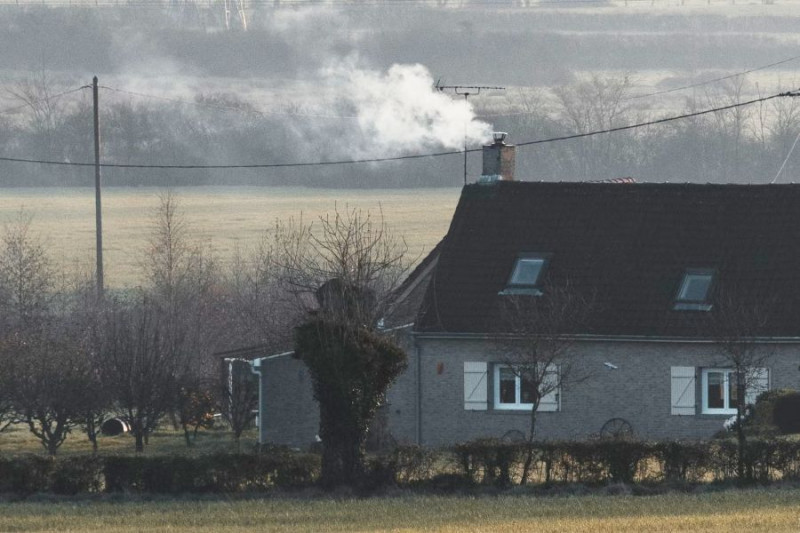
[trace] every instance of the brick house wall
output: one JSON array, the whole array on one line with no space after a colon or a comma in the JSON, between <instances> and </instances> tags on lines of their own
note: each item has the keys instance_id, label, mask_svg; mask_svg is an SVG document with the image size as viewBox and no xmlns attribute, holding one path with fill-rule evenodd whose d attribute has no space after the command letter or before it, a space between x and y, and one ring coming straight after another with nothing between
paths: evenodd
<instances>
[{"instance_id":1,"label":"brick house wall","mask_svg":"<svg viewBox=\"0 0 800 533\"><path fill-rule=\"evenodd\" d=\"M589 377L580 383L565 386L560 393L560 410L553 412L537 412L537 434L539 439L581 439L597 435L605 422L612 418L623 418L630 423L637 437L647 439L708 439L722 428L722 423L732 415L698 414L701 401L700 367L714 368L726 366L711 343L587 341L574 346L582 367ZM487 340L421 338L420 345L422 396L421 440L424 446L441 446L483 437L501 438L513 429L526 435L530 425L530 412L493 409L492 364L503 362ZM768 363L770 388L800 388L800 344L774 344L768 348L772 354ZM699 378L694 384L696 415L671 415L672 367L695 367ZM484 410L465 410L464 362L488 362L488 408ZM604 362L612 362L617 369L606 368Z\"/></svg>"}]
</instances>

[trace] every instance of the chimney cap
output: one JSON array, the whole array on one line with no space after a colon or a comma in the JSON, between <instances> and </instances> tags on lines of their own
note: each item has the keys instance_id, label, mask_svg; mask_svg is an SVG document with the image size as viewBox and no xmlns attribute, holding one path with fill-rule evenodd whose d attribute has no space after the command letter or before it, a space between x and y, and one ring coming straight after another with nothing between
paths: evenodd
<instances>
[{"instance_id":1,"label":"chimney cap","mask_svg":"<svg viewBox=\"0 0 800 533\"><path fill-rule=\"evenodd\" d=\"M497 131L492 133L492 136L495 144L505 144L504 142L509 133L505 132Z\"/></svg>"}]
</instances>

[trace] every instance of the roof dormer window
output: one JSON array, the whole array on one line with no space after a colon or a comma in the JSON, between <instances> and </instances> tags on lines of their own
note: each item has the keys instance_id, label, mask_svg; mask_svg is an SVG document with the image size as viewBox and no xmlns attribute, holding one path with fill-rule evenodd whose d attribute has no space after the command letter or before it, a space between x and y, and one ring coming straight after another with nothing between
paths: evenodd
<instances>
[{"instance_id":1,"label":"roof dormer window","mask_svg":"<svg viewBox=\"0 0 800 533\"><path fill-rule=\"evenodd\" d=\"M542 295L541 282L548 263L549 257L543 254L521 254L516 260L510 277L505 289L500 294L523 294Z\"/></svg>"},{"instance_id":2,"label":"roof dormer window","mask_svg":"<svg viewBox=\"0 0 800 533\"><path fill-rule=\"evenodd\" d=\"M709 311L712 307L709 301L714 275L714 271L710 269L687 269L685 272L676 296L674 310L686 310Z\"/></svg>"}]
</instances>

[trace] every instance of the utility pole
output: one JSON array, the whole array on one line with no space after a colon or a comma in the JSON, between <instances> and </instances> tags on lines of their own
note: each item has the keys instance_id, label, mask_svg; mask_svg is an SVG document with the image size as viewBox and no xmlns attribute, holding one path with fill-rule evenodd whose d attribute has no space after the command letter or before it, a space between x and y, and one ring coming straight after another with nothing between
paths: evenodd
<instances>
[{"instance_id":1,"label":"utility pole","mask_svg":"<svg viewBox=\"0 0 800 533\"><path fill-rule=\"evenodd\" d=\"M103 262L102 249L102 225L101 192L100 155L99 111L98 84L98 78L94 75L92 84L93 100L93 118L94 140L95 195L96 219L96 269L97 295L98 299L102 299L104 295Z\"/></svg>"},{"instance_id":2,"label":"utility pole","mask_svg":"<svg viewBox=\"0 0 800 533\"><path fill-rule=\"evenodd\" d=\"M481 90L505 90L505 87L487 86L451 86L439 85L438 80L435 88L441 92L445 90L453 90L456 95L464 95L465 109L468 105L468 96L480 94ZM465 121L464 130L464 185L467 185L467 158L468 154L467 147L467 128L468 124Z\"/></svg>"}]
</instances>

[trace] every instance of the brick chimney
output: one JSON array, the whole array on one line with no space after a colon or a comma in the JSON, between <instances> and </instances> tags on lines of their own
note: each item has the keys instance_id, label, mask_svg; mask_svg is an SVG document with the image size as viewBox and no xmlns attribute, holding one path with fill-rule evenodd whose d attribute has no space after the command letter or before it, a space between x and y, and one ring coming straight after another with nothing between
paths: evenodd
<instances>
[{"instance_id":1,"label":"brick chimney","mask_svg":"<svg viewBox=\"0 0 800 533\"><path fill-rule=\"evenodd\" d=\"M515 145L506 145L505 140L507 136L507 132L493 132L493 144L484 146L482 151L483 159L483 166L482 175L480 179L481 182L488 182L501 180L510 181L514 181L515 165Z\"/></svg>"}]
</instances>

